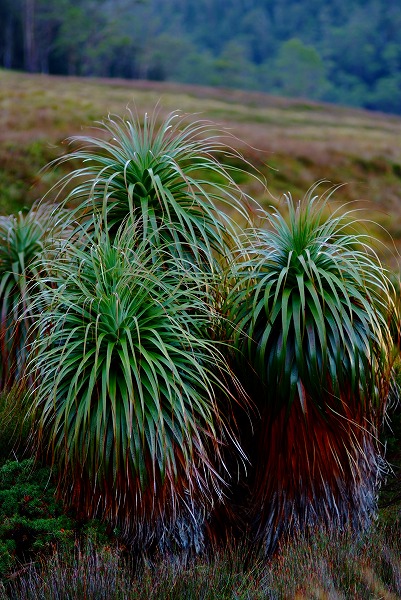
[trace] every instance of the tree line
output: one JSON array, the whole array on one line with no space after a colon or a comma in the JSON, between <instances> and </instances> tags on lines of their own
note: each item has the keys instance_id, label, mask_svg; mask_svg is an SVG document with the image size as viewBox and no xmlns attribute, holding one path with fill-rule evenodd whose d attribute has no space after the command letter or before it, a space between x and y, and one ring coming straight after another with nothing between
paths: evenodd
<instances>
[{"instance_id":1,"label":"tree line","mask_svg":"<svg viewBox=\"0 0 401 600\"><path fill-rule=\"evenodd\" d=\"M174 81L255 90L293 97L302 97L401 114L401 45L398 40L401 27L401 6L397 0L336 0L329 3L319 0L229 0L223 3L213 0L3 0L0 4L0 66L42 73Z\"/></svg>"}]
</instances>

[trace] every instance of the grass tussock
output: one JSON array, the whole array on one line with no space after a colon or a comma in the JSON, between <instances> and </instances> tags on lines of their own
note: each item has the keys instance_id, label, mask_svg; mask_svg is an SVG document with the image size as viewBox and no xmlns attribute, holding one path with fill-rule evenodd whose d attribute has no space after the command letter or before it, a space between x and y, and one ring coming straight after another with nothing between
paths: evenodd
<instances>
[{"instance_id":1,"label":"grass tussock","mask_svg":"<svg viewBox=\"0 0 401 600\"><path fill-rule=\"evenodd\" d=\"M23 566L6 580L0 594L1 600L54 600L60 598L71 600L82 598L89 600L193 600L242 600L317 599L336 600L353 598L357 600L378 599L395 600L401 596L401 543L398 533L381 527L376 527L356 539L347 533L328 535L322 532L283 543L275 557L269 561L259 557L255 550L243 546L223 551L208 558L198 559L186 565L167 558L153 564L136 563L119 547L76 544L73 552L56 551L50 556Z\"/></svg>"}]
</instances>

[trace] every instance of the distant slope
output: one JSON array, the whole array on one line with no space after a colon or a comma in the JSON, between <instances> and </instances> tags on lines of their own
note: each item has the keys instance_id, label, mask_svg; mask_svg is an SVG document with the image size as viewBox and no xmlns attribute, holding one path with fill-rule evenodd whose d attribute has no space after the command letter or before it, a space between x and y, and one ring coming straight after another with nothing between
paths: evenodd
<instances>
[{"instance_id":1,"label":"distant slope","mask_svg":"<svg viewBox=\"0 0 401 600\"><path fill-rule=\"evenodd\" d=\"M290 192L298 200L319 180L327 180L317 193L322 193L333 184L347 184L335 193L335 199L341 203L357 200L362 210L361 217L373 218L389 230L397 246L401 249L401 118L331 105L295 101L262 94L184 85L116 80L67 78L24 74L0 70L0 212L7 213L29 205L47 191L56 177L51 171L40 171L48 162L66 151L65 138L111 113L124 114L127 105L140 113L151 112L158 103L162 115L175 109L197 114L197 118L205 118L228 130L227 142L241 150L247 160L258 169L266 180L267 190L251 177L241 177L241 185L263 205L277 204L285 193ZM378 229L378 233L390 248L391 240Z\"/></svg>"},{"instance_id":2,"label":"distant slope","mask_svg":"<svg viewBox=\"0 0 401 600\"><path fill-rule=\"evenodd\" d=\"M401 4L398 0L252 0L3 0L0 4L0 66L35 73L170 81L262 91L289 97L298 97L401 114Z\"/></svg>"}]
</instances>

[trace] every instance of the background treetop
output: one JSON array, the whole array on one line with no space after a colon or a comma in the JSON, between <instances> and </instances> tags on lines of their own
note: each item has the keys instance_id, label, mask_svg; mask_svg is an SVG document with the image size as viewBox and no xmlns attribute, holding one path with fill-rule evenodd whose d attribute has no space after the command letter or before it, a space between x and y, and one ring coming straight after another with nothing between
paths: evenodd
<instances>
[{"instance_id":1,"label":"background treetop","mask_svg":"<svg viewBox=\"0 0 401 600\"><path fill-rule=\"evenodd\" d=\"M0 65L9 68L45 73L174 81L263 91L275 94L319 100L396 113L401 113L401 48L399 32L401 27L401 5L396 0L335 0L329 3L319 0L230 0L223 3L212 0L4 0L0 5Z\"/></svg>"}]
</instances>

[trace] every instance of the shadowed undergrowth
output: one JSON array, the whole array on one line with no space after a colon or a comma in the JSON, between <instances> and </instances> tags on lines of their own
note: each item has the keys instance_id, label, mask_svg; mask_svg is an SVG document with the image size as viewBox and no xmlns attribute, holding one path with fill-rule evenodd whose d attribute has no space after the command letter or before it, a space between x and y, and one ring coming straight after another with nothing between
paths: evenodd
<instances>
[{"instance_id":1,"label":"shadowed undergrowth","mask_svg":"<svg viewBox=\"0 0 401 600\"><path fill-rule=\"evenodd\" d=\"M244 546L230 549L206 559L198 559L188 565L176 564L170 560L136 566L125 555L123 549L110 546L76 545L73 552L55 552L50 559L43 559L23 567L8 579L0 593L1 600L16 599L23 600L34 599L53 600L60 597L66 600L82 598L97 600L149 600L195 600L224 599L248 600L305 598L346 599L353 598L362 600L382 598L388 600L399 598L401 593L401 544L398 530L377 527L358 539L353 539L350 534L328 535L321 533L284 543L276 556L270 562L258 557L257 553Z\"/></svg>"}]
</instances>

